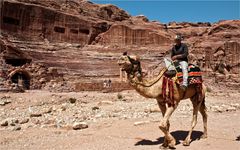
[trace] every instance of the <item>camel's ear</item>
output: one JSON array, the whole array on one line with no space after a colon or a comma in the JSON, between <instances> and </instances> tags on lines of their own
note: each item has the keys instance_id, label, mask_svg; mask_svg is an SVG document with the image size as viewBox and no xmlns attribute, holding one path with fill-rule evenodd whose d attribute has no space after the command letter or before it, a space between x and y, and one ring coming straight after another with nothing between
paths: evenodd
<instances>
[{"instance_id":1,"label":"camel's ear","mask_svg":"<svg viewBox=\"0 0 240 150\"><path fill-rule=\"evenodd\" d=\"M127 56L127 51L125 51L124 53L123 51L123 56Z\"/></svg>"}]
</instances>

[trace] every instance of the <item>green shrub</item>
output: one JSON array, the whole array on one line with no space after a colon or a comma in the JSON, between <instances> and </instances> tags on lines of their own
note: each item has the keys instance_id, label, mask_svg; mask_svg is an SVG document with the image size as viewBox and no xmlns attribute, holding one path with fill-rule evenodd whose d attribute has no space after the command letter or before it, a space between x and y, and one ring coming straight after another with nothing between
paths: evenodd
<instances>
[{"instance_id":1,"label":"green shrub","mask_svg":"<svg viewBox=\"0 0 240 150\"><path fill-rule=\"evenodd\" d=\"M117 95L118 100L122 100L123 98L123 97L119 92Z\"/></svg>"}]
</instances>

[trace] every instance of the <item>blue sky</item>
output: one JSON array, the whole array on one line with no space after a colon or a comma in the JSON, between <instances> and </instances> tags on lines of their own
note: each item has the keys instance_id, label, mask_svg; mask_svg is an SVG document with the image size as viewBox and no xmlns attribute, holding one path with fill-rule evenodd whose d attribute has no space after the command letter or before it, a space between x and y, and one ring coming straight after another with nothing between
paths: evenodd
<instances>
[{"instance_id":1,"label":"blue sky","mask_svg":"<svg viewBox=\"0 0 240 150\"><path fill-rule=\"evenodd\" d=\"M146 16L151 20L155 20L159 21L163 23L167 23L172 21L181 22L185 21L190 22L217 22L220 20L225 20L240 19L240 0L213 0L209 1L205 0L198 1L190 0L160 0L91 0L92 2L100 4L113 4L128 12L129 14L134 16L142 14Z\"/></svg>"}]
</instances>

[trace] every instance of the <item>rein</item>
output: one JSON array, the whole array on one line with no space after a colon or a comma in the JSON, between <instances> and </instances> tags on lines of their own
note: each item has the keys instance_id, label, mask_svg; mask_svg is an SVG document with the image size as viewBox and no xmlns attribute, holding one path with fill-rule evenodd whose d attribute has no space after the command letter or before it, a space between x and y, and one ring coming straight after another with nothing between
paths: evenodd
<instances>
[{"instance_id":1,"label":"rein","mask_svg":"<svg viewBox=\"0 0 240 150\"><path fill-rule=\"evenodd\" d=\"M166 69L167 68L165 68L161 70L159 74L157 79L151 83L147 85L141 82L133 81L132 80L129 82L141 85L145 87L150 87L151 86L160 80L164 73L165 73Z\"/></svg>"}]
</instances>

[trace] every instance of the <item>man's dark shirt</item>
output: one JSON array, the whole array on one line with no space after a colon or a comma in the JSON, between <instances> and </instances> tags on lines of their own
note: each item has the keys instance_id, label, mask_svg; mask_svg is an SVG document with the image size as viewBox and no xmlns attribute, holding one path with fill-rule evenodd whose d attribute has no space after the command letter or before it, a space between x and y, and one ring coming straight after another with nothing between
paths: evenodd
<instances>
[{"instance_id":1,"label":"man's dark shirt","mask_svg":"<svg viewBox=\"0 0 240 150\"><path fill-rule=\"evenodd\" d=\"M180 55L176 60L180 61L184 61L188 62L188 48L186 44L182 43L181 44L180 46L174 45L171 51L171 57L178 55Z\"/></svg>"}]
</instances>

